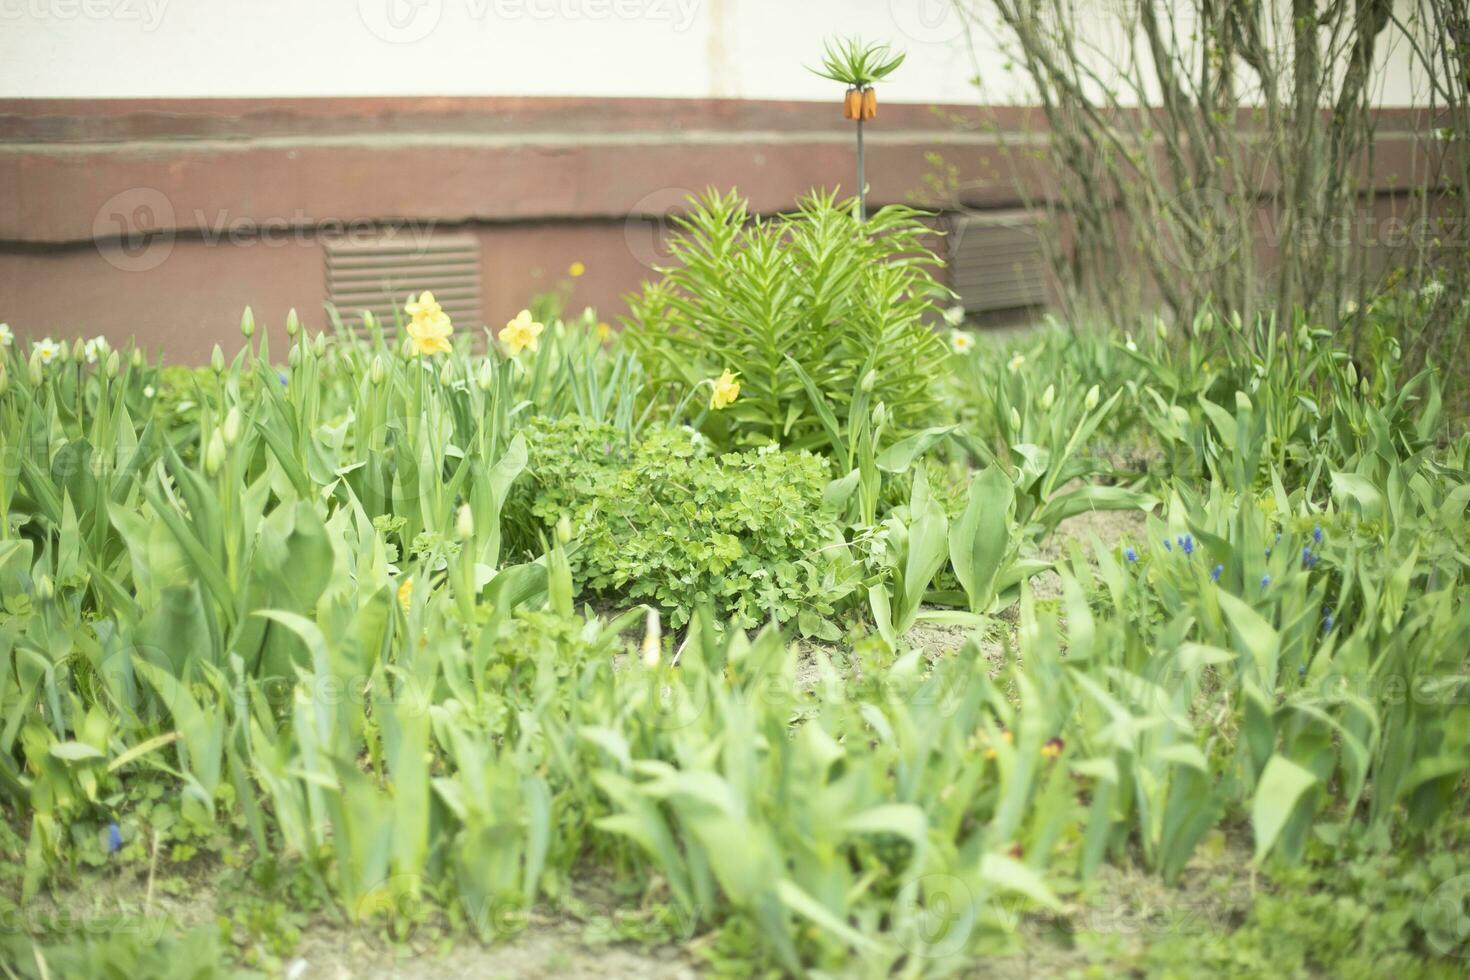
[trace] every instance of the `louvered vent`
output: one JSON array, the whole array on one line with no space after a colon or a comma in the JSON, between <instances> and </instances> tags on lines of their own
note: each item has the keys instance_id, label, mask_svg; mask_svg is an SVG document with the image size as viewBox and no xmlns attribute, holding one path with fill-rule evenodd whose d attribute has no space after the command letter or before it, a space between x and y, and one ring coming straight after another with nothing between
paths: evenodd
<instances>
[{"instance_id":1,"label":"louvered vent","mask_svg":"<svg viewBox=\"0 0 1470 980\"><path fill-rule=\"evenodd\" d=\"M968 315L984 322L1004 322L1028 318L1046 305L1048 297L1043 254L1035 219L1022 209L952 216L948 245L952 287Z\"/></svg>"},{"instance_id":2,"label":"louvered vent","mask_svg":"<svg viewBox=\"0 0 1470 980\"><path fill-rule=\"evenodd\" d=\"M327 296L348 322L354 322L361 311L370 309L391 336L395 308L400 309L408 296L429 289L459 328L474 330L482 325L479 252L477 240L469 234L385 234L376 240L329 242L325 248Z\"/></svg>"}]
</instances>

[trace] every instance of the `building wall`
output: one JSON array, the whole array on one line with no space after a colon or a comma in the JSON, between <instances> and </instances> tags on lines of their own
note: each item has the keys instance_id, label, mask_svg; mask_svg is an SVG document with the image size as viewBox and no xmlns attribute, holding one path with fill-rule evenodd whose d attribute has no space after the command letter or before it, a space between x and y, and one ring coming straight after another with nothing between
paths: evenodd
<instances>
[{"instance_id":1,"label":"building wall","mask_svg":"<svg viewBox=\"0 0 1470 980\"><path fill-rule=\"evenodd\" d=\"M974 108L1026 102L1027 96L984 24L965 25L943 0L46 0L0 0L0 318L22 336L131 335L182 360L202 360L216 342L229 346L243 305L277 329L292 306L313 329L325 325L325 251L332 241L396 230L415 236L468 231L479 245L482 321L501 325L536 292L557 286L574 260L589 270L571 285L571 307L593 305L608 319L662 258L662 237L687 196L710 187L739 189L761 213L784 209L813 187L853 188L853 127L840 118L838 87L807 72L829 34L859 34L905 48L910 56L892 82L881 86L880 118L868 127L868 175L873 203L932 203L928 181L949 165L960 194L943 198L944 208L1013 209L1047 184L1035 167L1016 168L1000 147L1042 138L1040 114L1027 108ZM1420 122L1408 111L1393 115L1378 162L1381 175L1408 174L1408 136ZM1414 101L1401 53L1390 53L1382 103ZM1092 43L1113 46L1101 27Z\"/></svg>"}]
</instances>

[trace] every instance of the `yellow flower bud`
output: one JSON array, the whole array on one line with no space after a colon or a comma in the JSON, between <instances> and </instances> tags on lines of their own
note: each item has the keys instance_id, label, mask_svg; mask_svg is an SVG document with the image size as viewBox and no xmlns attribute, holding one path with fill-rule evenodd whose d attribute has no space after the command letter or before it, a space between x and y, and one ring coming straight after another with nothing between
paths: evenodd
<instances>
[{"instance_id":1,"label":"yellow flower bud","mask_svg":"<svg viewBox=\"0 0 1470 980\"><path fill-rule=\"evenodd\" d=\"M118 351L114 350L109 353L104 367L107 378L114 379L118 376L120 368L120 356Z\"/></svg>"},{"instance_id":2,"label":"yellow flower bud","mask_svg":"<svg viewBox=\"0 0 1470 980\"><path fill-rule=\"evenodd\" d=\"M252 337L256 327L255 321L251 307L247 305L243 311L240 323L240 330L243 336L247 339Z\"/></svg>"},{"instance_id":3,"label":"yellow flower bud","mask_svg":"<svg viewBox=\"0 0 1470 980\"><path fill-rule=\"evenodd\" d=\"M494 377L494 372L493 365L489 357L485 357L481 362L476 374L476 383L480 390L488 392L493 387Z\"/></svg>"},{"instance_id":4,"label":"yellow flower bud","mask_svg":"<svg viewBox=\"0 0 1470 980\"><path fill-rule=\"evenodd\" d=\"M324 332L318 332L313 341L313 349L316 356L320 357L325 353L326 345L326 340Z\"/></svg>"},{"instance_id":5,"label":"yellow flower bud","mask_svg":"<svg viewBox=\"0 0 1470 980\"><path fill-rule=\"evenodd\" d=\"M1056 393L1054 384L1050 384L1045 390L1042 397L1041 402L1043 410L1048 411L1053 407Z\"/></svg>"},{"instance_id":6,"label":"yellow flower bud","mask_svg":"<svg viewBox=\"0 0 1470 980\"><path fill-rule=\"evenodd\" d=\"M1084 406L1087 411L1091 411L1097 407L1100 397L1100 390L1099 386L1095 384L1090 388L1085 397Z\"/></svg>"},{"instance_id":7,"label":"yellow flower bud","mask_svg":"<svg viewBox=\"0 0 1470 980\"><path fill-rule=\"evenodd\" d=\"M44 379L43 366L39 348L32 353L28 363L28 375L32 387L37 387L41 385Z\"/></svg>"},{"instance_id":8,"label":"yellow flower bud","mask_svg":"<svg viewBox=\"0 0 1470 980\"><path fill-rule=\"evenodd\" d=\"M144 355L140 348L135 347L132 352L130 357L133 368L140 368L144 365L145 361Z\"/></svg>"},{"instance_id":9,"label":"yellow flower bud","mask_svg":"<svg viewBox=\"0 0 1470 980\"><path fill-rule=\"evenodd\" d=\"M293 306L288 312L286 320L286 330L288 337L293 338L300 332L300 322L296 311Z\"/></svg>"},{"instance_id":10,"label":"yellow flower bud","mask_svg":"<svg viewBox=\"0 0 1470 980\"><path fill-rule=\"evenodd\" d=\"M377 385L382 384L386 376L386 369L383 361L381 355L375 355L371 364L369 372L369 377L372 384Z\"/></svg>"},{"instance_id":11,"label":"yellow flower bud","mask_svg":"<svg viewBox=\"0 0 1470 980\"><path fill-rule=\"evenodd\" d=\"M37 600L43 602L48 601L53 597L55 592L53 582L50 576L46 574L42 574L35 582L35 596Z\"/></svg>"},{"instance_id":12,"label":"yellow flower bud","mask_svg":"<svg viewBox=\"0 0 1470 980\"><path fill-rule=\"evenodd\" d=\"M219 345L215 344L210 359L210 365L215 374L219 375L223 373L225 369L225 360L223 352Z\"/></svg>"},{"instance_id":13,"label":"yellow flower bud","mask_svg":"<svg viewBox=\"0 0 1470 980\"><path fill-rule=\"evenodd\" d=\"M556 528L557 541L562 545L568 544L572 537L572 528L570 519L568 515L563 513L559 518Z\"/></svg>"},{"instance_id":14,"label":"yellow flower bud","mask_svg":"<svg viewBox=\"0 0 1470 980\"><path fill-rule=\"evenodd\" d=\"M450 359L446 358L443 363L439 375L440 383L445 386L451 385L454 380L454 362Z\"/></svg>"},{"instance_id":15,"label":"yellow flower bud","mask_svg":"<svg viewBox=\"0 0 1470 980\"><path fill-rule=\"evenodd\" d=\"M473 512L469 504L465 503L461 505L456 514L455 528L457 536L461 539L468 539L474 536L474 525Z\"/></svg>"}]
</instances>

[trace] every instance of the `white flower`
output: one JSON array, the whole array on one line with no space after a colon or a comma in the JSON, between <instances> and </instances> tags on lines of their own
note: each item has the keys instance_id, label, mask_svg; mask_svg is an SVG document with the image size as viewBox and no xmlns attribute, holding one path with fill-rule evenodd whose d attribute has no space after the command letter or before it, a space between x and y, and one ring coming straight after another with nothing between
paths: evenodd
<instances>
[{"instance_id":1,"label":"white flower","mask_svg":"<svg viewBox=\"0 0 1470 980\"><path fill-rule=\"evenodd\" d=\"M148 399L154 398L156 393L154 387L150 385L144 387L143 392L144 397Z\"/></svg>"},{"instance_id":2,"label":"white flower","mask_svg":"<svg viewBox=\"0 0 1470 980\"><path fill-rule=\"evenodd\" d=\"M1137 346L1130 333L1125 333L1125 348L1130 352L1137 352Z\"/></svg>"},{"instance_id":3,"label":"white flower","mask_svg":"<svg viewBox=\"0 0 1470 980\"><path fill-rule=\"evenodd\" d=\"M1445 288L1444 284L1440 281L1436 279L1432 279L1424 284L1420 291L1422 298L1432 303L1444 292Z\"/></svg>"},{"instance_id":4,"label":"white flower","mask_svg":"<svg viewBox=\"0 0 1470 980\"><path fill-rule=\"evenodd\" d=\"M1351 316L1357 313L1359 308L1357 302L1350 300L1344 305L1344 315Z\"/></svg>"},{"instance_id":5,"label":"white flower","mask_svg":"<svg viewBox=\"0 0 1470 980\"><path fill-rule=\"evenodd\" d=\"M965 311L963 305L956 305L947 309L944 314L945 321L952 327L956 327L963 323L965 316Z\"/></svg>"},{"instance_id":6,"label":"white flower","mask_svg":"<svg viewBox=\"0 0 1470 980\"><path fill-rule=\"evenodd\" d=\"M7 323L0 323L0 346L11 346L13 343L13 334Z\"/></svg>"},{"instance_id":7,"label":"white flower","mask_svg":"<svg viewBox=\"0 0 1470 980\"><path fill-rule=\"evenodd\" d=\"M85 359L88 364L95 364L108 353L109 345L104 337L99 336L85 341L84 352Z\"/></svg>"},{"instance_id":8,"label":"white flower","mask_svg":"<svg viewBox=\"0 0 1470 980\"><path fill-rule=\"evenodd\" d=\"M972 335L962 330L952 330L950 336L950 344L954 353L962 355L973 349L975 341Z\"/></svg>"},{"instance_id":9,"label":"white flower","mask_svg":"<svg viewBox=\"0 0 1470 980\"><path fill-rule=\"evenodd\" d=\"M38 342L33 342L34 353L38 356L42 364L48 365L62 353L61 346L48 337Z\"/></svg>"},{"instance_id":10,"label":"white flower","mask_svg":"<svg viewBox=\"0 0 1470 980\"><path fill-rule=\"evenodd\" d=\"M1018 352L1012 356L1007 365L1008 369L1011 373L1017 372L1025 362L1025 356Z\"/></svg>"}]
</instances>

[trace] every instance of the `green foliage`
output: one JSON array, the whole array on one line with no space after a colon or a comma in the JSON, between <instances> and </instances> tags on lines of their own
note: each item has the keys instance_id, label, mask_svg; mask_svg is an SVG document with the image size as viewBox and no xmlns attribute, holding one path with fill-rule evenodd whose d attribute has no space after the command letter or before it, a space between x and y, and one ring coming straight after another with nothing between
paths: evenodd
<instances>
[{"instance_id":1,"label":"green foliage","mask_svg":"<svg viewBox=\"0 0 1470 980\"><path fill-rule=\"evenodd\" d=\"M821 416L824 404L846 432L859 399L885 406L891 435L898 437L935 420L938 403L936 385L945 356L943 343L924 321L945 291L931 275L939 261L923 242L931 233L914 210L888 206L861 223L850 206L822 193L804 200L796 212L771 218L752 217L734 191L722 196L712 190L697 200L668 245L675 264L629 299L631 312L627 339L654 378L690 390L729 369L742 384L739 399L728 408L701 414L695 424L721 444L777 443L793 448L818 449L830 441Z\"/></svg>"},{"instance_id":2,"label":"green foliage","mask_svg":"<svg viewBox=\"0 0 1470 980\"><path fill-rule=\"evenodd\" d=\"M531 483L523 490L530 513L550 530L564 517L569 518L578 543L570 558L575 579L595 592L650 603L666 611L673 626L682 626L699 604L708 604L733 625L746 630L767 621L796 621L805 634L837 635L831 621L836 605L851 589L853 572L841 534L822 498L829 474L825 460L810 454L760 450L714 456L704 438L687 429L655 428L629 448L612 428L575 417L531 424Z\"/></svg>"},{"instance_id":3,"label":"green foliage","mask_svg":"<svg viewBox=\"0 0 1470 980\"><path fill-rule=\"evenodd\" d=\"M398 942L424 935L495 940L539 902L569 910L589 869L641 912L620 935L695 940L721 970L831 973L942 973L1021 944L1028 922L1080 913L1116 863L1186 887L1204 854L1231 840L1237 876L1269 882L1233 944L1197 959L1222 973L1345 972L1379 954L1404 974L1456 967L1454 892L1466 866L1457 805L1469 780L1470 438L1445 426L1433 372L1400 381L1390 353L1362 370L1320 334L1201 320L1183 336L1039 335L941 362L965 398L957 415L896 420L884 386L910 364L782 346L778 444L771 443L760 380L688 429L633 354L601 346L582 323L548 325L539 352L404 358L370 321L365 333L294 339L282 372L262 349L166 381L141 358L115 373L63 359L33 371L10 351L0 410L0 801L17 828L0 836L0 880L22 914L80 875L179 877L193 862L235 867L229 940L252 966L278 967L311 912ZM175 953L208 968L231 955L205 938L65 937L34 930L5 939L6 963L50 963L52 975L97 972L104 957L146 973ZM1098 509L1141 510L1120 539L1050 538L1073 517ZM916 647L915 625L962 627L955 653ZM1149 969L1178 969L1185 946L1163 942ZM1042 568L1055 573L1048 598L1025 583ZM665 368L690 350L671 338Z\"/></svg>"},{"instance_id":4,"label":"green foliage","mask_svg":"<svg viewBox=\"0 0 1470 980\"><path fill-rule=\"evenodd\" d=\"M809 69L821 77L842 83L850 87L865 88L887 77L901 65L906 57L904 52L893 54L888 44L864 44L860 39L853 37L827 40L821 69Z\"/></svg>"}]
</instances>

